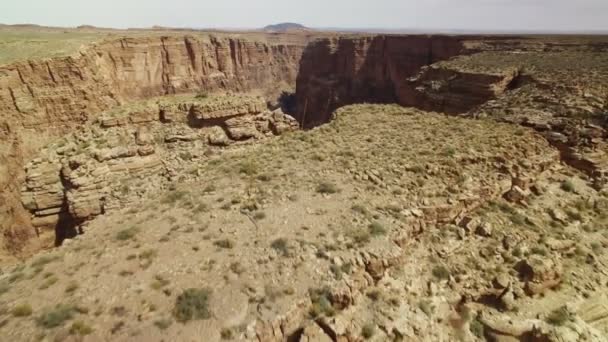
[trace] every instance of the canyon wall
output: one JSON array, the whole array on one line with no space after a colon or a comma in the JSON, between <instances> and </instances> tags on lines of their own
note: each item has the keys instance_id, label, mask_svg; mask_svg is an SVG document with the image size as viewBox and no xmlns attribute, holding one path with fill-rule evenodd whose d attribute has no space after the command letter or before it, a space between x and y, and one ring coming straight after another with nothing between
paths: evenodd
<instances>
[{"instance_id":1,"label":"canyon wall","mask_svg":"<svg viewBox=\"0 0 608 342\"><path fill-rule=\"evenodd\" d=\"M297 94L298 100L297 119L308 127L329 121L332 112L337 108L344 105L363 102L382 103L405 103L405 99L409 99L411 91L407 79L416 75L422 67L467 52L461 38L444 36L369 36L367 37L342 37L321 39L309 45L304 52L297 81Z\"/></svg>"},{"instance_id":2,"label":"canyon wall","mask_svg":"<svg viewBox=\"0 0 608 342\"><path fill-rule=\"evenodd\" d=\"M300 58L308 37L287 42L263 42L250 39L206 36L186 36L180 37L124 38L91 45L74 56L34 61L25 61L0 67L0 229L6 246L15 249L29 236L34 234L28 214L23 208L19 194L21 186L24 182L24 165L43 146L93 119L102 111L129 101L161 95L208 90L259 91L265 94L274 95L295 83Z\"/></svg>"}]
</instances>

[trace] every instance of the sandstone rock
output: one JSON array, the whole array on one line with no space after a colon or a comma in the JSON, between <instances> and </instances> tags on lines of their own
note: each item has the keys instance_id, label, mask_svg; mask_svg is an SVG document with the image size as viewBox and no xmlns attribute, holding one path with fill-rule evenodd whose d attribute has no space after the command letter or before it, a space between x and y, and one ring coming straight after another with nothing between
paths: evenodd
<instances>
[{"instance_id":1,"label":"sandstone rock","mask_svg":"<svg viewBox=\"0 0 608 342\"><path fill-rule=\"evenodd\" d=\"M527 191L525 191L518 186L513 186L504 196L505 199L511 202L518 203L522 203L529 195Z\"/></svg>"},{"instance_id":2,"label":"sandstone rock","mask_svg":"<svg viewBox=\"0 0 608 342\"><path fill-rule=\"evenodd\" d=\"M214 317L218 319L222 326L227 328L239 325L245 320L248 310L248 296L237 288L233 287L226 287L214 292L210 299L210 307L212 308Z\"/></svg>"},{"instance_id":3,"label":"sandstone rock","mask_svg":"<svg viewBox=\"0 0 608 342\"><path fill-rule=\"evenodd\" d=\"M478 227L477 225L476 231L475 229L476 234L484 237L490 237L492 234L492 227L490 223L486 222L482 222Z\"/></svg>"},{"instance_id":4,"label":"sandstone rock","mask_svg":"<svg viewBox=\"0 0 608 342\"><path fill-rule=\"evenodd\" d=\"M258 136L259 133L252 119L250 118L241 117L237 118L233 118L226 121L225 122L227 132L230 138L234 140L244 140Z\"/></svg>"},{"instance_id":5,"label":"sandstone rock","mask_svg":"<svg viewBox=\"0 0 608 342\"><path fill-rule=\"evenodd\" d=\"M215 126L217 127L213 127L211 132L210 132L208 136L208 140L209 144L217 146L226 146L230 144L230 141L226 134L222 128Z\"/></svg>"},{"instance_id":6,"label":"sandstone rock","mask_svg":"<svg viewBox=\"0 0 608 342\"><path fill-rule=\"evenodd\" d=\"M555 260L541 257L536 255L532 255L527 259L522 261L515 266L526 283L525 291L531 295L540 294L546 290L556 286L561 282L562 268L561 264Z\"/></svg>"},{"instance_id":7,"label":"sandstone rock","mask_svg":"<svg viewBox=\"0 0 608 342\"><path fill-rule=\"evenodd\" d=\"M144 145L152 144L154 142L154 138L147 128L143 127L139 127L136 132L135 139L136 144L141 146Z\"/></svg>"},{"instance_id":8,"label":"sandstone rock","mask_svg":"<svg viewBox=\"0 0 608 342\"><path fill-rule=\"evenodd\" d=\"M331 342L333 341L318 325L313 322L306 326L298 342Z\"/></svg>"}]
</instances>

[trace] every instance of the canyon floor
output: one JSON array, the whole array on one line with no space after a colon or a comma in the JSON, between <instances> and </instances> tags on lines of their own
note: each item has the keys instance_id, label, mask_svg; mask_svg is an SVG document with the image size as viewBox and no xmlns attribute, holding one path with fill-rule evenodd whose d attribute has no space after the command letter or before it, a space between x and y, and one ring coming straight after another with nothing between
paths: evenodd
<instances>
[{"instance_id":1,"label":"canyon floor","mask_svg":"<svg viewBox=\"0 0 608 342\"><path fill-rule=\"evenodd\" d=\"M0 250L0 341L341 341L486 341L509 342L608 341L608 96L605 38L365 36L312 32L289 34L199 32L78 29L0 27L0 52L0 149L0 217L5 249Z\"/></svg>"}]
</instances>

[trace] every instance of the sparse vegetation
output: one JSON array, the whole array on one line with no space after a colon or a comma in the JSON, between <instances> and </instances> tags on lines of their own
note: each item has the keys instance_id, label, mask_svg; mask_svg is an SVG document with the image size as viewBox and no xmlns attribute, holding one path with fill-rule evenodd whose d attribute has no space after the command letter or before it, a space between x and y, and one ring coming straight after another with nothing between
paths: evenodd
<instances>
[{"instance_id":1,"label":"sparse vegetation","mask_svg":"<svg viewBox=\"0 0 608 342\"><path fill-rule=\"evenodd\" d=\"M209 298L211 294L210 290L205 288L201 289L192 288L186 290L177 297L173 313L174 317L180 322L185 322L190 320L209 319L211 315L208 305Z\"/></svg>"}]
</instances>

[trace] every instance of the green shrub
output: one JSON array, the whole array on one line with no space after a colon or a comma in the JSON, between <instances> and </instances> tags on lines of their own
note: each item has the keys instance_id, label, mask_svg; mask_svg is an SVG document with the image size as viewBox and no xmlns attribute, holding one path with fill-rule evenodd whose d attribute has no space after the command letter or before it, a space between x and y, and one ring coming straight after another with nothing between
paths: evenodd
<instances>
[{"instance_id":1,"label":"green shrub","mask_svg":"<svg viewBox=\"0 0 608 342\"><path fill-rule=\"evenodd\" d=\"M72 305L59 304L53 308L46 311L40 316L38 317L36 321L39 326L46 328L54 328L63 325L64 322L73 318L74 314L78 311L76 307Z\"/></svg>"},{"instance_id":2,"label":"green shrub","mask_svg":"<svg viewBox=\"0 0 608 342\"><path fill-rule=\"evenodd\" d=\"M208 307L208 303L211 291L205 288L201 289L191 288L185 291L177 297L173 313L174 317L180 322L185 322L190 320L207 319L211 318L211 314Z\"/></svg>"}]
</instances>

